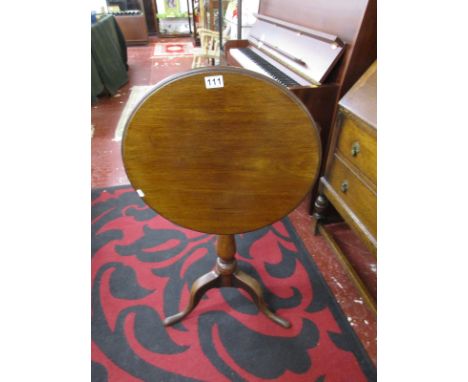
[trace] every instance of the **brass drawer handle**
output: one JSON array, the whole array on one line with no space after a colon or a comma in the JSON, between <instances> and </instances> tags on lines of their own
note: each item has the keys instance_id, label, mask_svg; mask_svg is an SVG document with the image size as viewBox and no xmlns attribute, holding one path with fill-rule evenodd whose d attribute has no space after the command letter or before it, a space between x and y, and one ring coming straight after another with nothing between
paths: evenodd
<instances>
[{"instance_id":1,"label":"brass drawer handle","mask_svg":"<svg viewBox=\"0 0 468 382\"><path fill-rule=\"evenodd\" d=\"M341 182L341 186L340 187L342 192L345 193L347 192L349 188L349 184L348 181L345 180Z\"/></svg>"},{"instance_id":2,"label":"brass drawer handle","mask_svg":"<svg viewBox=\"0 0 468 382\"><path fill-rule=\"evenodd\" d=\"M356 157L360 152L360 143L358 142L354 142L352 145L351 151L351 155L354 157Z\"/></svg>"}]
</instances>

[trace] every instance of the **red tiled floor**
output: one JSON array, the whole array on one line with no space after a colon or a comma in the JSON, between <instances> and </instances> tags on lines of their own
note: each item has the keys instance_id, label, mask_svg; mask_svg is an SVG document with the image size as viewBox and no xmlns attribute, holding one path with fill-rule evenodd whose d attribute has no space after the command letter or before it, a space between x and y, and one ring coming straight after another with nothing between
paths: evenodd
<instances>
[{"instance_id":1,"label":"red tiled floor","mask_svg":"<svg viewBox=\"0 0 468 382\"><path fill-rule=\"evenodd\" d=\"M94 128L94 133L92 141L92 187L103 187L114 185L129 184L128 178L125 173L121 157L120 142L113 141L114 133L122 111L127 101L133 86L152 85L173 74L190 69L192 62L192 57L164 58L153 57L155 43L153 42L145 46L127 47L129 70L128 68L129 81L112 97L105 97L99 98L96 104L92 106L92 124ZM190 39L175 39L171 40L161 39L160 42L191 41Z\"/></svg>"},{"instance_id":2,"label":"red tiled floor","mask_svg":"<svg viewBox=\"0 0 468 382\"><path fill-rule=\"evenodd\" d=\"M348 320L364 346L375 365L377 358L377 319L373 311L366 304L360 292L351 279L333 250L325 239L321 235L315 236L313 233L313 218L308 214L309 206L309 202L307 199L295 210L289 216L295 228L324 277L327 283L348 319Z\"/></svg>"},{"instance_id":3,"label":"red tiled floor","mask_svg":"<svg viewBox=\"0 0 468 382\"><path fill-rule=\"evenodd\" d=\"M192 60L188 57L168 58L152 58L156 40L151 40L147 46L128 47L129 81L114 97L102 98L92 107L92 123L95 129L92 141L92 187L105 187L129 183L124 170L120 152L121 142L113 141L114 133L122 111L130 94L130 90L133 86L155 84L170 75L190 69ZM376 339L377 325L376 318L371 309L366 306L362 297L333 251L323 237L313 235L312 220L308 213L309 205L307 199L293 212L289 216L309 252L318 266L341 307L374 363L376 362ZM191 41L188 39L159 40L160 41Z\"/></svg>"},{"instance_id":4,"label":"red tiled floor","mask_svg":"<svg viewBox=\"0 0 468 382\"><path fill-rule=\"evenodd\" d=\"M365 286L375 301L377 298L377 263L376 258L357 236L351 230L346 223L336 223L334 224L328 224L327 229L344 253L348 255L347 260L352 264L354 269L357 273Z\"/></svg>"}]
</instances>

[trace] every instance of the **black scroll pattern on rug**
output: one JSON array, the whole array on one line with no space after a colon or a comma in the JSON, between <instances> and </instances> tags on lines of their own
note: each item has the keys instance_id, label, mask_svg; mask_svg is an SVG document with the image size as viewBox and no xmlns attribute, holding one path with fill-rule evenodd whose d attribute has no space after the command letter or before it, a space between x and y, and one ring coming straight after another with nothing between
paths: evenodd
<instances>
[{"instance_id":1,"label":"black scroll pattern on rug","mask_svg":"<svg viewBox=\"0 0 468 382\"><path fill-rule=\"evenodd\" d=\"M376 371L288 219L256 231L236 236L239 267L259 281L264 291L267 304L293 323L293 329L283 329L261 314L245 292L234 288L213 289L208 292L194 311L183 321L169 328L163 326L162 318L175 313L185 306L193 280L212 269L216 257L214 236L183 229L167 221L146 206L130 186L123 186L92 192L92 371L92 381L347 381L376 381Z\"/></svg>"}]
</instances>

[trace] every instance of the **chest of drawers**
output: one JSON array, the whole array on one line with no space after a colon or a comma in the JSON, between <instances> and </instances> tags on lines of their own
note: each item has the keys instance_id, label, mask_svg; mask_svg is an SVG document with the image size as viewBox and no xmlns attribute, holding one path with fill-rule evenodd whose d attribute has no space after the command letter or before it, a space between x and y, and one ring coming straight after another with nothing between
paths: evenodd
<instances>
[{"instance_id":1,"label":"chest of drawers","mask_svg":"<svg viewBox=\"0 0 468 382\"><path fill-rule=\"evenodd\" d=\"M320 195L316 205L320 206L330 202L340 215L375 255L377 251L377 134L376 111L377 64L375 61L361 78L340 101L336 125L334 129L324 175L320 180Z\"/></svg>"}]
</instances>

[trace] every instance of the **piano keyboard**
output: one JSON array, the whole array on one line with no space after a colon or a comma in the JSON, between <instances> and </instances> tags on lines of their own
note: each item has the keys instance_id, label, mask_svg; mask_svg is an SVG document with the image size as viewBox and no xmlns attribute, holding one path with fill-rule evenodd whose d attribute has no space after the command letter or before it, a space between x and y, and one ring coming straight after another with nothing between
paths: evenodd
<instances>
[{"instance_id":1,"label":"piano keyboard","mask_svg":"<svg viewBox=\"0 0 468 382\"><path fill-rule=\"evenodd\" d=\"M267 76L275 80L286 87L295 86L310 86L311 83L300 77L285 67L261 52L250 48L236 48L230 50L232 57L244 68Z\"/></svg>"},{"instance_id":2,"label":"piano keyboard","mask_svg":"<svg viewBox=\"0 0 468 382\"><path fill-rule=\"evenodd\" d=\"M290 77L280 71L274 66L267 61L251 50L247 48L240 48L239 50L249 58L255 63L261 67L267 72L277 81L286 86L300 85Z\"/></svg>"}]
</instances>

